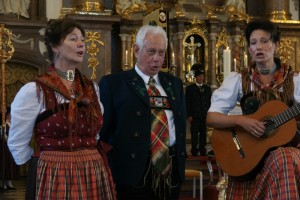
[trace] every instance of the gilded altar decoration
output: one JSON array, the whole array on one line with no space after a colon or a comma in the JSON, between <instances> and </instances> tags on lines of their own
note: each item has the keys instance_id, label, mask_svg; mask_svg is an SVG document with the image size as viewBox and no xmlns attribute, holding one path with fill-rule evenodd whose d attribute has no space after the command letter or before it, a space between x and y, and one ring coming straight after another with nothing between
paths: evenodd
<instances>
[{"instance_id":1,"label":"gilded altar decoration","mask_svg":"<svg viewBox=\"0 0 300 200\"><path fill-rule=\"evenodd\" d=\"M104 8L102 1L86 1L83 5L83 11L90 12L101 12L105 9Z\"/></svg>"},{"instance_id":2,"label":"gilded altar decoration","mask_svg":"<svg viewBox=\"0 0 300 200\"><path fill-rule=\"evenodd\" d=\"M185 17L185 14L184 14L182 2L179 0L178 1L175 6L175 14L176 18Z\"/></svg>"},{"instance_id":3,"label":"gilded altar decoration","mask_svg":"<svg viewBox=\"0 0 300 200\"><path fill-rule=\"evenodd\" d=\"M88 53L90 57L88 59L88 68L92 68L92 72L91 79L95 79L96 77L96 68L99 64L99 62L97 56L100 50L97 44L104 46L104 42L100 40L101 36L102 35L98 32L86 32L86 38L87 38L85 42L87 43L90 42L90 43L87 47L87 53Z\"/></svg>"},{"instance_id":4,"label":"gilded altar decoration","mask_svg":"<svg viewBox=\"0 0 300 200\"><path fill-rule=\"evenodd\" d=\"M221 177L216 186L216 187L219 192L218 196L218 200L226 200L226 193L228 182L228 175L226 174L224 174L223 177Z\"/></svg>"},{"instance_id":5,"label":"gilded altar decoration","mask_svg":"<svg viewBox=\"0 0 300 200\"><path fill-rule=\"evenodd\" d=\"M4 132L3 131L5 127L5 116L6 108L5 89L5 64L12 56L15 50L13 45L12 44L10 39L12 34L11 31L10 31L4 27L4 24L0 24L0 60L2 68L2 77L1 75L2 81L2 110L1 108L2 113L2 117L1 136L2 136Z\"/></svg>"},{"instance_id":6,"label":"gilded altar decoration","mask_svg":"<svg viewBox=\"0 0 300 200\"><path fill-rule=\"evenodd\" d=\"M117 0L116 7L116 12L124 19L126 19L131 20L134 14L142 14L149 13L158 8L161 7L161 0L154 1L156 2L154 3L150 3L145 0Z\"/></svg>"},{"instance_id":7,"label":"gilded altar decoration","mask_svg":"<svg viewBox=\"0 0 300 200\"><path fill-rule=\"evenodd\" d=\"M225 5L224 3L223 11L224 11L229 14L229 19L232 20L244 20L248 21L249 17L246 13L246 9L245 0L226 0Z\"/></svg>"},{"instance_id":8,"label":"gilded altar decoration","mask_svg":"<svg viewBox=\"0 0 300 200\"><path fill-rule=\"evenodd\" d=\"M283 63L287 63L288 60L290 60L291 56L295 54L294 53L295 49L292 46L292 40L289 38L284 38L280 40L280 46L277 50L278 55L279 53L280 58Z\"/></svg>"},{"instance_id":9,"label":"gilded altar decoration","mask_svg":"<svg viewBox=\"0 0 300 200\"><path fill-rule=\"evenodd\" d=\"M207 19L216 19L218 18L217 15L224 15L225 12L228 16L229 21L239 21L243 20L248 21L250 17L246 14L245 0L226 0L223 6L214 6L206 4L201 5L201 7L207 10L206 20Z\"/></svg>"},{"instance_id":10,"label":"gilded altar decoration","mask_svg":"<svg viewBox=\"0 0 300 200\"><path fill-rule=\"evenodd\" d=\"M75 5L75 9L74 13L78 14L93 15L110 15L112 14L111 11L106 11L104 8L103 1L101 0L84 0L83 2L77 5ZM68 11L67 9L66 11Z\"/></svg>"},{"instance_id":11,"label":"gilded altar decoration","mask_svg":"<svg viewBox=\"0 0 300 200\"><path fill-rule=\"evenodd\" d=\"M219 84L220 84L223 82L224 74L223 57L223 51L228 48L229 48L228 39L229 41L229 35L225 29L224 27L223 27L217 38L216 49L216 77Z\"/></svg>"},{"instance_id":12,"label":"gilded altar decoration","mask_svg":"<svg viewBox=\"0 0 300 200\"><path fill-rule=\"evenodd\" d=\"M182 65L185 82L187 84L194 81L193 72L193 70L191 70L192 65L196 63L200 63L204 65L205 67L205 71L207 72L208 64L207 66L208 52L207 53L208 46L208 42L206 34L207 30L204 21L198 20L194 17L193 19L189 21L188 25L186 26L185 33L183 40L183 46Z\"/></svg>"},{"instance_id":13,"label":"gilded altar decoration","mask_svg":"<svg viewBox=\"0 0 300 200\"><path fill-rule=\"evenodd\" d=\"M197 42L199 43L195 43L194 41L195 39L192 35L190 38L190 43L186 42L184 43L184 47L188 49L189 51L189 55L188 53L187 57L190 61L190 62L191 67L194 63L195 65L195 51L197 47L201 47L201 43Z\"/></svg>"}]
</instances>

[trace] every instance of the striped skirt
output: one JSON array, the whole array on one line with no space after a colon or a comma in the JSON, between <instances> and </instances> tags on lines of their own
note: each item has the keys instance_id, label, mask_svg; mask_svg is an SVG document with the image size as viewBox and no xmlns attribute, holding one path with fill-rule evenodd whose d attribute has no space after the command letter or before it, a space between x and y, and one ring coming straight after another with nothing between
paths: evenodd
<instances>
[{"instance_id":1,"label":"striped skirt","mask_svg":"<svg viewBox=\"0 0 300 200\"><path fill-rule=\"evenodd\" d=\"M299 200L300 198L300 150L296 148L290 147L280 147L275 150L271 151L269 155L264 162L264 166L260 172L256 175L255 179L248 181L242 181L237 179L233 177L229 177L227 191L227 200L295 200Z\"/></svg>"},{"instance_id":2,"label":"striped skirt","mask_svg":"<svg viewBox=\"0 0 300 200\"><path fill-rule=\"evenodd\" d=\"M78 151L69 152L55 151L45 151L41 153L38 163L36 189L36 199L41 200L52 200L56 199L67 200L111 200L115 199L115 192L114 187L109 176L110 174L105 167L103 159L97 150L80 150Z\"/></svg>"}]
</instances>

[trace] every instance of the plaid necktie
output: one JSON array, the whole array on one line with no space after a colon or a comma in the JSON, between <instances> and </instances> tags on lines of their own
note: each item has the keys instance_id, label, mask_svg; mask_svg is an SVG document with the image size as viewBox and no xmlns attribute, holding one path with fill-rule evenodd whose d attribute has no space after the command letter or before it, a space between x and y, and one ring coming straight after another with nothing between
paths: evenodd
<instances>
[{"instance_id":1,"label":"plaid necktie","mask_svg":"<svg viewBox=\"0 0 300 200\"><path fill-rule=\"evenodd\" d=\"M166 168L170 161L169 152L169 133L168 122L166 114L164 110L163 109L159 109L153 108L155 109L151 109L152 116L151 137L151 158L153 165L157 170L161 172ZM161 96L160 92L158 90L155 86L155 79L152 78L154 77L150 77L149 79L148 86L149 84L148 92L149 96Z\"/></svg>"}]
</instances>

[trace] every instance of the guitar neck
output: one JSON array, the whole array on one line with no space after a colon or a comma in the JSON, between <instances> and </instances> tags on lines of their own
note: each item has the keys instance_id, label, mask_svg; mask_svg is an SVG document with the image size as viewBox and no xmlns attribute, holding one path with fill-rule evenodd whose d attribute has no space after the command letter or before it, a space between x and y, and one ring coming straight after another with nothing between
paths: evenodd
<instances>
[{"instance_id":1,"label":"guitar neck","mask_svg":"<svg viewBox=\"0 0 300 200\"><path fill-rule=\"evenodd\" d=\"M300 104L296 104L294 105L286 110L286 111L283 112L274 117L271 118L271 122L272 120L275 124L274 123L274 128L276 128L280 126L290 120L294 118L300 114Z\"/></svg>"}]
</instances>

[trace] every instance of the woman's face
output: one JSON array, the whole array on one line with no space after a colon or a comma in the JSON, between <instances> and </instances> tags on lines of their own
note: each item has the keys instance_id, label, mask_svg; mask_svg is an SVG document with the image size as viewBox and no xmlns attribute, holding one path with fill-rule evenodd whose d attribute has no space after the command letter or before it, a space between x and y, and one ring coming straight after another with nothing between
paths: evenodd
<instances>
[{"instance_id":1,"label":"woman's face","mask_svg":"<svg viewBox=\"0 0 300 200\"><path fill-rule=\"evenodd\" d=\"M54 52L58 52L59 54L58 60L68 66L81 63L83 62L83 58L85 51L85 42L84 44L85 39L81 32L78 28L74 28L74 29L71 33L67 35L60 45L54 48Z\"/></svg>"},{"instance_id":2,"label":"woman's face","mask_svg":"<svg viewBox=\"0 0 300 200\"><path fill-rule=\"evenodd\" d=\"M249 51L254 61L258 64L266 65L269 63L273 63L274 61L274 54L278 45L272 41L270 33L267 32L263 30L254 30L251 34L250 36L250 40Z\"/></svg>"}]
</instances>

